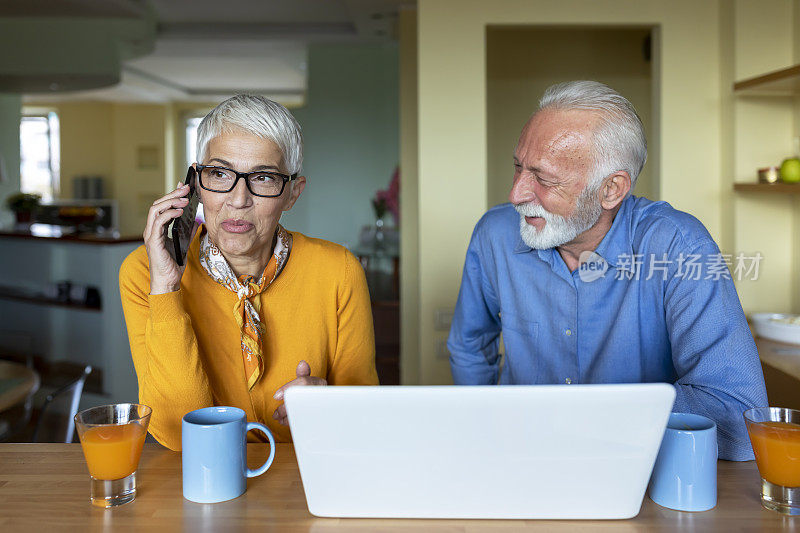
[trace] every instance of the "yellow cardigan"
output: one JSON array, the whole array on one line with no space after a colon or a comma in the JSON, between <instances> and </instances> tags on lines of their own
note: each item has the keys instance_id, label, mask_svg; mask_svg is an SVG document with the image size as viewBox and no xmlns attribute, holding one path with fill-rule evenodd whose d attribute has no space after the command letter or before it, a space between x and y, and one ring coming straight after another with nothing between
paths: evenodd
<instances>
[{"instance_id":1,"label":"yellow cardigan","mask_svg":"<svg viewBox=\"0 0 800 533\"><path fill-rule=\"evenodd\" d=\"M272 414L281 403L273 399L276 389L295 378L298 361L307 360L312 375L326 379L330 385L378 385L374 356L374 338L370 300L363 269L357 259L342 246L294 232L291 253L284 269L275 281L261 294L262 308L264 373L248 392L240 345L240 334L233 313L237 295L211 279L199 263L200 230L189 246L187 266L177 292L150 296L148 260L144 245L133 251L122 264L119 276L121 297L139 388L139 401L153 408L148 431L162 444L173 450L181 450L181 419L188 411L215 405L236 406L246 411L248 421L260 421L269 427L277 441L291 441L289 429L273 420Z\"/></svg>"}]
</instances>

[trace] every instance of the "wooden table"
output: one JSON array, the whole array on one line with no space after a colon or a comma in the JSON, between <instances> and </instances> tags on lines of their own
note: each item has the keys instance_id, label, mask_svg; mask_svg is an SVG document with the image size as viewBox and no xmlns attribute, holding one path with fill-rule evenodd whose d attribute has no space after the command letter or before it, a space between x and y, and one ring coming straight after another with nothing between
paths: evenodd
<instances>
[{"instance_id":1,"label":"wooden table","mask_svg":"<svg viewBox=\"0 0 800 533\"><path fill-rule=\"evenodd\" d=\"M23 403L27 398L38 390L40 383L40 379L37 373L33 370L21 364L9 362L0 361L0 412Z\"/></svg>"},{"instance_id":2,"label":"wooden table","mask_svg":"<svg viewBox=\"0 0 800 533\"><path fill-rule=\"evenodd\" d=\"M79 444L0 444L0 532L73 530L78 531L228 531L249 530L291 532L326 532L335 530L365 532L435 531L462 532L535 530L567 530L639 531L684 529L702 531L764 531L782 528L800 530L800 521L762 508L760 504L760 480L754 462L737 463L721 461L719 465L718 486L719 501L715 510L699 513L679 512L660 507L645 496L641 513L635 519L614 521L463 520L318 519L308 513L292 445L279 443L274 464L265 475L248 480L248 491L237 499L217 504L196 504L182 499L181 476L181 455L154 444L146 444L137 476L139 491L135 502L113 509L106 510L90 506L88 474ZM266 453L266 444L248 444L251 466L259 465Z\"/></svg>"},{"instance_id":3,"label":"wooden table","mask_svg":"<svg viewBox=\"0 0 800 533\"><path fill-rule=\"evenodd\" d=\"M754 337L761 361L770 404L772 406L800 409L800 345L783 343L759 337Z\"/></svg>"}]
</instances>

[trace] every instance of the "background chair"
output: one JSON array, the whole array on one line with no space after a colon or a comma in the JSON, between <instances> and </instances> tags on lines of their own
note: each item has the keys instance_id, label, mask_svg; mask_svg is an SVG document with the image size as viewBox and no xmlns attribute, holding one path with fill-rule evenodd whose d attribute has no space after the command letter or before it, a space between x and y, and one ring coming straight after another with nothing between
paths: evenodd
<instances>
[{"instance_id":1,"label":"background chair","mask_svg":"<svg viewBox=\"0 0 800 533\"><path fill-rule=\"evenodd\" d=\"M22 331L1 329L0 332L0 359L25 364L27 368L34 369L34 364L35 344L33 335L30 332Z\"/></svg>"},{"instance_id":2,"label":"background chair","mask_svg":"<svg viewBox=\"0 0 800 533\"><path fill-rule=\"evenodd\" d=\"M32 440L34 442L56 442L69 443L73 442L74 432L74 417L77 412L85 381L92 370L92 366L86 366L81 376L47 396L37 421Z\"/></svg>"}]
</instances>

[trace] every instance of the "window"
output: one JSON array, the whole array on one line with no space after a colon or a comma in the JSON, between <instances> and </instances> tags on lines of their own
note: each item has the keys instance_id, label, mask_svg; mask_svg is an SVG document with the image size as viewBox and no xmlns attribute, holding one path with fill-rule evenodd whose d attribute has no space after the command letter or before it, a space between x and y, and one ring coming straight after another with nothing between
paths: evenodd
<instances>
[{"instance_id":1,"label":"window","mask_svg":"<svg viewBox=\"0 0 800 533\"><path fill-rule=\"evenodd\" d=\"M186 119L185 126L185 144L186 166L187 167L198 161L196 152L197 132L200 123L203 117L190 117ZM196 219L204 221L204 214L202 202L198 207L196 215Z\"/></svg>"},{"instance_id":2,"label":"window","mask_svg":"<svg viewBox=\"0 0 800 533\"><path fill-rule=\"evenodd\" d=\"M40 194L45 202L52 200L57 193L59 188L60 158L59 129L59 121L56 112L46 112L48 113L24 115L21 120L20 129L20 145L21 163L20 168L21 188L22 192Z\"/></svg>"},{"instance_id":3,"label":"window","mask_svg":"<svg viewBox=\"0 0 800 533\"><path fill-rule=\"evenodd\" d=\"M191 117L186 120L185 138L186 142L185 150L187 167L197 161L196 147L197 137L197 132L200 122L202 121L202 117Z\"/></svg>"}]
</instances>

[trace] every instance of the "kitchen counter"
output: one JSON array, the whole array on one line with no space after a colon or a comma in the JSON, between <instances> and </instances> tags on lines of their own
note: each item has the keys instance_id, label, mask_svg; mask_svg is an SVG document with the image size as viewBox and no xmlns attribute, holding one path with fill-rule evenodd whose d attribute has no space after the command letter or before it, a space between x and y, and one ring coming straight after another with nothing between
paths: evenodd
<instances>
[{"instance_id":1,"label":"kitchen counter","mask_svg":"<svg viewBox=\"0 0 800 533\"><path fill-rule=\"evenodd\" d=\"M18 230L8 229L0 230L0 238L38 240L46 240L62 242L73 242L89 244L111 244L142 243L143 239L142 235L119 236L118 232L92 233L75 233L73 228L60 226L56 226L41 224L33 224L29 230Z\"/></svg>"}]
</instances>

